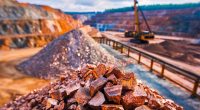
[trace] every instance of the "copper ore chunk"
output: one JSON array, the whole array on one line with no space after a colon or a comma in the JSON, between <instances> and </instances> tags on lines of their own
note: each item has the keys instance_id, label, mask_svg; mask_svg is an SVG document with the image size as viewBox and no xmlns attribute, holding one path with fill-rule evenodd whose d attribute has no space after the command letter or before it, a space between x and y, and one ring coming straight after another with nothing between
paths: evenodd
<instances>
[{"instance_id":1,"label":"copper ore chunk","mask_svg":"<svg viewBox=\"0 0 200 110\"><path fill-rule=\"evenodd\" d=\"M99 109L100 106L105 102L105 98L103 93L99 91L99 92L96 93L96 94L88 103L89 106L94 109Z\"/></svg>"},{"instance_id":2,"label":"copper ore chunk","mask_svg":"<svg viewBox=\"0 0 200 110\"><path fill-rule=\"evenodd\" d=\"M120 78L124 77L125 74L122 72L117 68L114 68L110 70L104 75L107 77L108 77L113 74L118 78Z\"/></svg>"},{"instance_id":3,"label":"copper ore chunk","mask_svg":"<svg viewBox=\"0 0 200 110\"><path fill-rule=\"evenodd\" d=\"M58 90L52 90L48 92L50 93L49 94L52 99L61 100L62 96L61 97Z\"/></svg>"},{"instance_id":4,"label":"copper ore chunk","mask_svg":"<svg viewBox=\"0 0 200 110\"><path fill-rule=\"evenodd\" d=\"M183 107L180 106L176 104L172 101L167 101L163 104L165 105L161 108L159 109L162 110L183 110Z\"/></svg>"},{"instance_id":5,"label":"copper ore chunk","mask_svg":"<svg viewBox=\"0 0 200 110\"><path fill-rule=\"evenodd\" d=\"M70 105L67 109L68 110L76 110L77 106L76 104L74 104Z\"/></svg>"},{"instance_id":6,"label":"copper ore chunk","mask_svg":"<svg viewBox=\"0 0 200 110\"><path fill-rule=\"evenodd\" d=\"M154 109L161 108L163 105L162 100L164 99L156 98L151 98L148 102L148 106L152 109Z\"/></svg>"},{"instance_id":7,"label":"copper ore chunk","mask_svg":"<svg viewBox=\"0 0 200 110\"><path fill-rule=\"evenodd\" d=\"M106 73L104 75L105 77L109 77L110 76L112 71L113 71L114 68L112 67L108 67Z\"/></svg>"},{"instance_id":8,"label":"copper ore chunk","mask_svg":"<svg viewBox=\"0 0 200 110\"><path fill-rule=\"evenodd\" d=\"M48 109L52 107L57 105L58 103L58 101L54 99L50 98L48 98L46 104L46 109Z\"/></svg>"},{"instance_id":9,"label":"copper ore chunk","mask_svg":"<svg viewBox=\"0 0 200 110\"><path fill-rule=\"evenodd\" d=\"M76 110L87 110L87 109L80 105L79 104L76 108Z\"/></svg>"},{"instance_id":10,"label":"copper ore chunk","mask_svg":"<svg viewBox=\"0 0 200 110\"><path fill-rule=\"evenodd\" d=\"M65 81L67 79L67 75L60 75L60 79L61 81Z\"/></svg>"},{"instance_id":11,"label":"copper ore chunk","mask_svg":"<svg viewBox=\"0 0 200 110\"><path fill-rule=\"evenodd\" d=\"M123 78L120 79L120 83L123 87L123 89L128 90L134 90L134 89L137 84L136 79L133 73L127 73L129 74L125 74Z\"/></svg>"},{"instance_id":12,"label":"copper ore chunk","mask_svg":"<svg viewBox=\"0 0 200 110\"><path fill-rule=\"evenodd\" d=\"M67 107L68 107L73 104L77 103L76 99L75 98L71 98L67 100Z\"/></svg>"},{"instance_id":13,"label":"copper ore chunk","mask_svg":"<svg viewBox=\"0 0 200 110\"><path fill-rule=\"evenodd\" d=\"M30 104L30 108L31 106L32 108L37 105L37 101L34 99L32 99L29 104Z\"/></svg>"},{"instance_id":14,"label":"copper ore chunk","mask_svg":"<svg viewBox=\"0 0 200 110\"><path fill-rule=\"evenodd\" d=\"M95 80L96 81L91 82L90 87L90 95L93 96L94 96L94 94L104 86L107 81L107 79L103 77L101 77Z\"/></svg>"},{"instance_id":15,"label":"copper ore chunk","mask_svg":"<svg viewBox=\"0 0 200 110\"><path fill-rule=\"evenodd\" d=\"M114 86L111 82L107 82L105 87L110 87Z\"/></svg>"},{"instance_id":16,"label":"copper ore chunk","mask_svg":"<svg viewBox=\"0 0 200 110\"><path fill-rule=\"evenodd\" d=\"M93 74L93 71L92 70L88 70L83 76L84 80L88 80L88 79L92 78Z\"/></svg>"},{"instance_id":17,"label":"copper ore chunk","mask_svg":"<svg viewBox=\"0 0 200 110\"><path fill-rule=\"evenodd\" d=\"M109 101L112 101L118 104L120 104L122 89L122 85L117 85L110 87L106 87L104 88L105 94Z\"/></svg>"},{"instance_id":18,"label":"copper ore chunk","mask_svg":"<svg viewBox=\"0 0 200 110\"><path fill-rule=\"evenodd\" d=\"M81 87L84 87L86 83L83 81L80 82Z\"/></svg>"},{"instance_id":19,"label":"copper ore chunk","mask_svg":"<svg viewBox=\"0 0 200 110\"><path fill-rule=\"evenodd\" d=\"M127 109L131 109L135 107L137 107L143 105L144 105L145 101L147 97L147 96L146 92L145 92L143 87L136 86L133 93L133 91L131 91L127 92L122 98L123 106Z\"/></svg>"},{"instance_id":20,"label":"copper ore chunk","mask_svg":"<svg viewBox=\"0 0 200 110\"><path fill-rule=\"evenodd\" d=\"M124 110L124 109L122 105L108 104L104 104L101 106L101 110Z\"/></svg>"},{"instance_id":21,"label":"copper ore chunk","mask_svg":"<svg viewBox=\"0 0 200 110\"><path fill-rule=\"evenodd\" d=\"M95 78L99 78L99 77L104 75L106 73L107 69L105 65L104 64L100 64L95 68L94 69L94 76Z\"/></svg>"},{"instance_id":22,"label":"copper ore chunk","mask_svg":"<svg viewBox=\"0 0 200 110\"><path fill-rule=\"evenodd\" d=\"M68 96L72 94L78 90L81 86L79 85L81 84L76 81L71 82L73 83L69 83L66 87L65 92L66 90L66 95Z\"/></svg>"},{"instance_id":23,"label":"copper ore chunk","mask_svg":"<svg viewBox=\"0 0 200 110\"><path fill-rule=\"evenodd\" d=\"M108 81L112 82L113 84L117 84L117 79L115 75L113 74L111 75L108 77L107 76Z\"/></svg>"},{"instance_id":24,"label":"copper ore chunk","mask_svg":"<svg viewBox=\"0 0 200 110\"><path fill-rule=\"evenodd\" d=\"M60 97L64 98L67 94L66 93L65 89L63 88L61 88L58 90L59 92Z\"/></svg>"},{"instance_id":25,"label":"copper ore chunk","mask_svg":"<svg viewBox=\"0 0 200 110\"><path fill-rule=\"evenodd\" d=\"M137 110L151 110L148 106L144 105L140 106L134 109Z\"/></svg>"},{"instance_id":26,"label":"copper ore chunk","mask_svg":"<svg viewBox=\"0 0 200 110\"><path fill-rule=\"evenodd\" d=\"M88 103L88 102L91 98L89 92L89 88L84 88L86 87L82 88L80 88L77 92L76 91L75 98L78 103L79 104L83 106Z\"/></svg>"},{"instance_id":27,"label":"copper ore chunk","mask_svg":"<svg viewBox=\"0 0 200 110\"><path fill-rule=\"evenodd\" d=\"M81 75L84 77L86 73L90 70L92 69L89 69L87 66L83 68L80 70Z\"/></svg>"},{"instance_id":28,"label":"copper ore chunk","mask_svg":"<svg viewBox=\"0 0 200 110\"><path fill-rule=\"evenodd\" d=\"M93 69L97 66L92 64L91 64L87 64L86 67L90 69Z\"/></svg>"},{"instance_id":29,"label":"copper ore chunk","mask_svg":"<svg viewBox=\"0 0 200 110\"><path fill-rule=\"evenodd\" d=\"M61 101L59 104L59 105L54 106L54 110L62 110L66 109L66 105L64 101Z\"/></svg>"}]
</instances>

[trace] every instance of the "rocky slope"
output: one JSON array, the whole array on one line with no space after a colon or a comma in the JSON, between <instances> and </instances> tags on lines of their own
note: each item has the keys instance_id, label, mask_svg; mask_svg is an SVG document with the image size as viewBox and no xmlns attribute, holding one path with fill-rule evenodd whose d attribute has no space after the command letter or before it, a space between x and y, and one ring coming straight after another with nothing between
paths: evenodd
<instances>
[{"instance_id":1,"label":"rocky slope","mask_svg":"<svg viewBox=\"0 0 200 110\"><path fill-rule=\"evenodd\" d=\"M200 7L196 7L196 8L173 9L152 10L144 11L144 12L149 24L153 31L159 34L172 35L179 36L196 37L200 37L200 26L199 28L200 23L199 18L200 20ZM106 13L98 14L92 18L92 19L85 22L85 24L88 24L96 27L102 29L102 28L110 30L118 30L116 31L125 30L129 30L134 29L133 24L133 12L115 12L113 13ZM142 17L140 17L141 21L141 27L146 30L147 30L145 23L143 21Z\"/></svg>"},{"instance_id":2,"label":"rocky slope","mask_svg":"<svg viewBox=\"0 0 200 110\"><path fill-rule=\"evenodd\" d=\"M46 6L32 5L33 4L19 3L14 0L1 0L0 3L0 34L1 38L6 37L12 37L14 36L27 37L22 35L28 34L32 36L36 36L35 40L36 38L37 40L37 36L45 35L62 34L76 28L81 26L82 24L78 21L74 20L70 15L65 14L59 10ZM13 41L6 41L9 43L5 43L7 42L2 40L0 42L0 48L4 43L4 45L8 44L10 46L14 46L12 45L17 44ZM21 43L25 42L28 40L24 38L22 39L17 39L22 41L21 42Z\"/></svg>"}]
</instances>

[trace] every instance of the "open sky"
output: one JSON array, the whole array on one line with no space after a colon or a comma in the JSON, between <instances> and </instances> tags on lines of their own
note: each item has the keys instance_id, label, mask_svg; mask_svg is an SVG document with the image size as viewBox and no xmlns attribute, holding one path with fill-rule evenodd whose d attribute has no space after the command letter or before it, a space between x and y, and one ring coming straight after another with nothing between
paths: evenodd
<instances>
[{"instance_id":1,"label":"open sky","mask_svg":"<svg viewBox=\"0 0 200 110\"><path fill-rule=\"evenodd\" d=\"M22 2L26 2L34 4L37 4L48 5L52 7L60 9L64 11L75 11L79 12L96 11L102 11L106 9L117 8L123 7L130 6L133 4L133 0L18 0L16 1ZM193 3L200 2L200 0L138 0L140 4L140 5L157 4L176 4L189 3Z\"/></svg>"}]
</instances>

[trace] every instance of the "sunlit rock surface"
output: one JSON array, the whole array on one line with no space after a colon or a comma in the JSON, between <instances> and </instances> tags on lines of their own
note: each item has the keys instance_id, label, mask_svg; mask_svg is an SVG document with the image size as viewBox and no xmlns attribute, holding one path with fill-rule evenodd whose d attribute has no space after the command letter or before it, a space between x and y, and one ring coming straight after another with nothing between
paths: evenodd
<instances>
[{"instance_id":1,"label":"sunlit rock surface","mask_svg":"<svg viewBox=\"0 0 200 110\"><path fill-rule=\"evenodd\" d=\"M13 0L1 0L0 3L0 35L4 35L23 34L35 34L60 33L64 33L69 31L82 25L81 24L80 22L75 20L69 15L64 14L64 13L59 10L46 6L28 4L22 3L18 3L17 1Z\"/></svg>"}]
</instances>

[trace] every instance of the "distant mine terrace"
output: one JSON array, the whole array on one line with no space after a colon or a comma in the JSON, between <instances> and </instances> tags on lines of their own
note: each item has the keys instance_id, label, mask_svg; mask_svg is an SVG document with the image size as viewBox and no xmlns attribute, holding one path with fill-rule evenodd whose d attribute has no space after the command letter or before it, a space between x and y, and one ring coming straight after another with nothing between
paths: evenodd
<instances>
[{"instance_id":1,"label":"distant mine terrace","mask_svg":"<svg viewBox=\"0 0 200 110\"><path fill-rule=\"evenodd\" d=\"M120 51L122 54L132 58L136 60L138 63L139 64L143 65L149 68L149 71L153 72L161 78L165 78L171 81L190 92L191 92L191 96L198 96L199 99L200 97L200 85L199 87L200 79L200 71L199 69L195 69L184 66L178 65L175 63L167 59L155 54L153 54L142 49L135 47L132 46L126 43L119 41L115 39L112 39L112 37L108 37L109 35L104 33L102 38L95 38L96 41L102 44L105 44L110 46L114 49Z\"/></svg>"},{"instance_id":2,"label":"distant mine terrace","mask_svg":"<svg viewBox=\"0 0 200 110\"><path fill-rule=\"evenodd\" d=\"M10 49L12 44L14 44L17 46L14 48L18 48L22 46L20 45L24 45L21 47L42 47L44 46L51 41L56 38L60 35L62 34L56 33L48 33L44 34L38 33L34 33L36 34L25 34L9 35L5 35L1 36L0 34L0 50L3 49L3 50L6 49ZM18 42L15 42L16 41Z\"/></svg>"},{"instance_id":3,"label":"distant mine terrace","mask_svg":"<svg viewBox=\"0 0 200 110\"><path fill-rule=\"evenodd\" d=\"M23 34L9 35L2 35L4 36L0 35L0 40L6 39L10 39L23 38L31 37L38 36L44 36L42 37L49 36L58 36L61 34L55 33L54 34L52 33L43 34L39 33L38 34L36 33L34 34Z\"/></svg>"}]
</instances>

